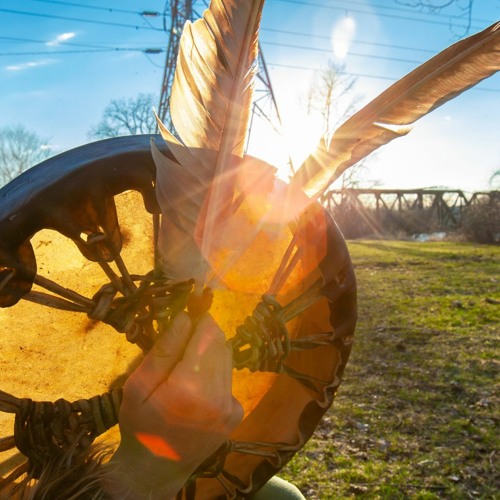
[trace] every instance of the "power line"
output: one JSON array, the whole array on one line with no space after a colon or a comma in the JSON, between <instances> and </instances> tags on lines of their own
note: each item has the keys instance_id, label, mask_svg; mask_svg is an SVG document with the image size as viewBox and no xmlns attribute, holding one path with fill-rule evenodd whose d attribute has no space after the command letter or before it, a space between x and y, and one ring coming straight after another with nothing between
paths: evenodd
<instances>
[{"instance_id":1,"label":"power line","mask_svg":"<svg viewBox=\"0 0 500 500\"><path fill-rule=\"evenodd\" d=\"M394 82L400 79L400 77L391 77L383 75L377 75L360 73L348 72L342 72L342 74L349 76L365 78L377 79L382 80L386 80ZM275 63L270 62L267 66L281 68L301 70L314 71L321 71L325 68L317 67L312 67L297 65L291 65L287 64ZM484 91L489 92L500 93L500 89L488 88L474 86L469 90L473 90Z\"/></svg>"},{"instance_id":2,"label":"power line","mask_svg":"<svg viewBox=\"0 0 500 500\"><path fill-rule=\"evenodd\" d=\"M54 42L54 45L61 45L81 47L103 49L108 49L115 48L106 45L90 44L86 44L75 42L62 41L58 42ZM5 40L18 42L33 43L47 45L51 43L50 41L34 39L13 37L0 36L0 40Z\"/></svg>"},{"instance_id":3,"label":"power line","mask_svg":"<svg viewBox=\"0 0 500 500\"><path fill-rule=\"evenodd\" d=\"M15 55L39 55L62 54L73 54L97 52L128 51L142 52L146 54L157 54L165 51L163 49L111 47L107 45L85 44L73 42L61 41L56 44L95 49L95 50L42 51L1 53L0 56ZM95 24L159 31L164 31L159 28L150 27L77 18L5 9L0 9L0 12L5 12L15 14L85 22ZM140 15L140 12L126 9L115 9L93 5L85 5L74 2L67 2L59 0L31 0L46 3L67 5L104 10L111 12L117 11ZM436 54L437 51L412 47L357 40L352 40L353 44L383 47L394 49L417 51ZM330 40L331 36L268 28L261 28L264 31L289 35ZM363 57L415 64L420 64L421 61L404 58L398 58L386 56L370 55L360 53L350 52L351 56ZM264 45L272 45L304 50L323 52L332 52L328 49L308 46L275 42L263 42ZM340 9L340 7L309 3L298 0L276 0L287 3L308 5L312 7L322 7L336 9ZM32 43L40 43L47 44L48 42L41 40L28 39L0 36L1 40L21 41ZM321 68L308 68L296 66L276 64L270 66L283 67L288 67L292 69L301 69L316 70ZM353 75L391 80L391 78L372 75ZM495 88L486 90L497 91ZM361 2L350 2L356 4Z\"/></svg>"},{"instance_id":4,"label":"power line","mask_svg":"<svg viewBox=\"0 0 500 500\"><path fill-rule=\"evenodd\" d=\"M82 49L80 50L69 50L47 51L42 51L22 52L18 52L0 53L0 57L9 56L23 56L42 55L65 54L93 53L104 52L108 52L117 50L121 49ZM127 50L126 48L122 50Z\"/></svg>"},{"instance_id":5,"label":"power line","mask_svg":"<svg viewBox=\"0 0 500 500\"><path fill-rule=\"evenodd\" d=\"M3 12L18 15L22 15L36 17L48 18L61 20L72 21L91 24L103 25L126 28L132 28L136 30L141 30L139 29L158 31L162 32L164 30L161 28L157 28L150 26L140 26L122 23L118 23L103 21L62 16L47 14L13 10L9 9L0 9L0 12Z\"/></svg>"},{"instance_id":6,"label":"power line","mask_svg":"<svg viewBox=\"0 0 500 500\"><path fill-rule=\"evenodd\" d=\"M0 53L0 56L10 56L65 54L74 54L98 52L112 52L117 51L140 52L149 55L164 53L166 49L154 48L122 47L115 47L107 45L86 44L64 41L66 42L59 42L58 45L67 45L80 47L84 47L97 50L82 50L64 51L62 50ZM375 59L387 60L412 64L421 64L423 61L400 58L396 58L388 56L380 56L372 54L366 54L350 52L349 56L368 57ZM285 44L274 42L262 42L263 46L268 45L280 46L295 49L299 49L329 53L332 50L315 47L309 47L301 45ZM322 68L308 67L275 63L271 63L270 66L283 67L294 69L310 70L321 71ZM22 41L30 43L39 43L46 44L47 41L24 38L10 37L0 36L0 40ZM395 81L396 79L391 77L345 72L347 75ZM420 50L435 53L434 51L412 48L414 50ZM148 57L151 63L159 67L163 67L156 64ZM480 89L491 91L499 91L496 89ZM370 42L358 42L363 43L370 45ZM377 44L386 46L395 47L385 44Z\"/></svg>"},{"instance_id":7,"label":"power line","mask_svg":"<svg viewBox=\"0 0 500 500\"><path fill-rule=\"evenodd\" d=\"M72 50L37 51L13 52L8 52L0 53L0 57L7 56L22 56L43 55L66 54L95 53L98 52L140 52L149 55L164 53L165 49L153 48L148 48L144 49L136 48L126 48L110 47L108 48L95 48Z\"/></svg>"},{"instance_id":8,"label":"power line","mask_svg":"<svg viewBox=\"0 0 500 500\"><path fill-rule=\"evenodd\" d=\"M401 50L408 50L434 54L438 51L414 47L403 46L387 44L375 42L370 42L357 40L353 40L350 42L354 45L364 45ZM261 42L265 45L272 45L309 50L318 51L330 52L329 49L311 47L275 42ZM46 45L52 41L24 38L0 36L0 40L5 40L32 43L38 43ZM97 48L112 48L108 45L96 44L86 44L74 42L62 41L58 41L56 45L66 45L86 47ZM288 34L293 34L303 36L314 36L303 33L279 30L267 30ZM329 40L331 37L319 35L313 35L317 38ZM155 42L145 43L145 45L150 45ZM403 62L416 62L414 61L406 60Z\"/></svg>"},{"instance_id":9,"label":"power line","mask_svg":"<svg viewBox=\"0 0 500 500\"><path fill-rule=\"evenodd\" d=\"M138 11L118 8L84 4L59 0L29 0L31 1L49 4L68 6L108 12L112 13L114 12L131 14L135 15L157 17L163 14L157 11ZM286 3L304 5L319 8L350 11L353 4L362 5L366 4L363 2L349 1L347 6L334 6L307 2L296 0L273 0ZM393 11L398 11L407 13L414 12L407 8L382 5L371 4L372 7ZM419 12L418 14L421 15L440 17L448 19L461 19L457 16L453 16L434 12L430 13ZM471 21L486 23L491 21L475 18L471 18ZM365 13L371 13L368 11L358 11ZM204 2L205 6L208 3Z\"/></svg>"},{"instance_id":10,"label":"power line","mask_svg":"<svg viewBox=\"0 0 500 500\"><path fill-rule=\"evenodd\" d=\"M301 70L316 71L321 71L325 68L317 67L312 67L297 65L290 65L288 64L274 63L271 62L267 64L271 67L277 67L281 68ZM397 81L399 79L396 77L390 77L382 75L376 75L357 73L347 72L343 71L342 74L349 76L370 78L377 79L393 81Z\"/></svg>"},{"instance_id":11,"label":"power line","mask_svg":"<svg viewBox=\"0 0 500 500\"><path fill-rule=\"evenodd\" d=\"M56 44L88 48L100 50L48 51L14 52L6 53L0 53L0 56L25 55L39 55L83 53L94 52L108 52L119 51L140 52L151 55L164 53L166 49L154 48L122 47L116 47L107 45L87 44L63 41ZM378 59L411 64L421 64L423 61L404 58L399 58L388 56L350 52L349 55L359 57L369 57L373 59ZM287 44L276 42L261 42L264 46L269 45L285 47L287 48L330 53L330 49L291 44ZM414 48L367 42L353 40L353 43L357 43L369 45L382 46L393 48L417 50L425 52L437 53L431 50ZM26 38L8 37L0 36L0 40L20 41L22 42L47 44L47 41ZM293 69L321 70L321 68L306 67L273 63L269 66L286 67ZM395 78L383 77L374 75L356 74L351 75L390 80L395 80ZM302 35L308 35L304 33L286 32ZM152 60L148 58L152 64L156 65ZM496 89L488 89L486 90L496 91ZM330 38L325 36L324 38Z\"/></svg>"},{"instance_id":12,"label":"power line","mask_svg":"<svg viewBox=\"0 0 500 500\"><path fill-rule=\"evenodd\" d=\"M160 12L151 10L137 11L126 9L107 7L77 3L78 2L70 2L58 0L30 0L47 4L67 6L87 9L107 12L110 13L123 13L141 16L146 23L153 29L155 29L153 25L150 23L148 18L155 17L159 17L163 15Z\"/></svg>"},{"instance_id":13,"label":"power line","mask_svg":"<svg viewBox=\"0 0 500 500\"><path fill-rule=\"evenodd\" d=\"M317 8L321 8L333 10L338 10L350 13L351 12L373 15L373 11L352 8L352 4L365 5L360 2L349 2L347 6L341 6L327 5L316 3L311 3L300 0L273 0L276 1L291 4L308 6ZM448 16L444 14L436 13L416 13L422 15L433 16L447 18L449 21L440 21L436 20L402 16L400 15L376 12L376 16L405 20L450 26L454 26L450 21L451 19L460 20L457 16ZM411 10L398 7L391 7L380 5L371 5L372 7L397 11L412 13ZM479 23L492 23L489 20L477 19L470 19ZM480 29L481 27L474 27L470 26L474 29Z\"/></svg>"},{"instance_id":14,"label":"power line","mask_svg":"<svg viewBox=\"0 0 500 500\"><path fill-rule=\"evenodd\" d=\"M156 28L152 26L140 26L122 23L115 23L111 22L54 15L50 14L36 13L6 9L0 9L0 12L4 12L19 15L23 15L75 21L94 24L107 25L118 27L132 28L137 30L142 29L157 31L165 31L161 28ZM271 32L312 38L327 39L331 39L330 36L286 30L267 28L261 28L261 31L266 31ZM109 11L119 11L142 15L147 11L143 12L121 9L114 9L96 6L90 6L81 4L65 2L58 0L30 0L48 3L55 3L67 5L75 5ZM431 53L436 53L428 49L422 49L411 47L386 44L353 40L354 43L406 50L412 50ZM298 3L312 6L344 10L343 8L318 4L312 4L295 0L275 0L290 3ZM413 18L405 18L414 21L426 21ZM360 11L358 12L369 13L368 11ZM376 14L383 16L386 14Z\"/></svg>"},{"instance_id":15,"label":"power line","mask_svg":"<svg viewBox=\"0 0 500 500\"><path fill-rule=\"evenodd\" d=\"M378 59L415 64L420 64L422 61L386 56L370 55L354 52L350 52L348 55L360 57L370 57L374 59ZM309 47L301 45L287 44L276 42L262 42L263 45L268 45L286 47L292 49L297 49L329 53L332 51L329 49L314 47ZM87 44L74 42L60 41L55 45L82 47L86 48L99 49L122 50L122 48L107 45ZM48 41L25 38L9 37L0 36L0 40L5 39L3 40L17 41L31 43L37 43L47 45ZM127 48L127 50L147 50L149 49L132 48L134 49ZM18 53L15 55L29 55L22 53Z\"/></svg>"},{"instance_id":16,"label":"power line","mask_svg":"<svg viewBox=\"0 0 500 500\"><path fill-rule=\"evenodd\" d=\"M154 51L163 51L163 49L153 48L148 47L142 48L136 47L132 48L128 47L119 47L96 43L92 44L64 41L53 42L53 46L70 46L86 48L104 49L117 50L139 50L143 51L147 50L150 54ZM12 41L30 43L40 44L47 45L51 45L51 41L42 40L26 38L12 37L0 36L0 40Z\"/></svg>"},{"instance_id":17,"label":"power line","mask_svg":"<svg viewBox=\"0 0 500 500\"><path fill-rule=\"evenodd\" d=\"M94 10L104 11L112 13L114 12L121 13L131 14L143 16L144 14L149 15L161 16L159 12L147 11L142 12L126 9L106 7L101 6L84 4L73 2L69 2L58 0L29 0L42 3L83 8Z\"/></svg>"},{"instance_id":18,"label":"power line","mask_svg":"<svg viewBox=\"0 0 500 500\"><path fill-rule=\"evenodd\" d=\"M435 54L437 51L429 49L396 45L377 42L371 42L355 40L352 40L351 43L381 47L402 50L407 50L431 53ZM327 35L322 35L288 30L284 30L271 28L261 28L261 31L264 31L282 34L305 37L322 39L331 41L332 37Z\"/></svg>"},{"instance_id":19,"label":"power line","mask_svg":"<svg viewBox=\"0 0 500 500\"><path fill-rule=\"evenodd\" d=\"M164 69L164 65L162 64L158 64L151 58L147 52L143 52L143 53L149 62L154 66L158 68L163 70Z\"/></svg>"},{"instance_id":20,"label":"power line","mask_svg":"<svg viewBox=\"0 0 500 500\"><path fill-rule=\"evenodd\" d=\"M365 54L353 52L348 53L349 56L366 57L373 59L390 60L388 61L416 64L420 64L424 61L393 57L387 56L381 56L370 54ZM319 48L313 47L308 47L300 45L296 45L284 44L276 42L263 42L263 45L269 45L280 46L294 49L298 49L314 51L329 53L331 53L330 49Z\"/></svg>"}]
</instances>

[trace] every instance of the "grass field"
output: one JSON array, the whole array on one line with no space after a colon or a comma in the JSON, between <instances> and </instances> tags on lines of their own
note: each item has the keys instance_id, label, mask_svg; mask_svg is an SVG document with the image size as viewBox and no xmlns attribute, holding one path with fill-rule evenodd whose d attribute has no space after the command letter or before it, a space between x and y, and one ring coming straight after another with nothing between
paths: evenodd
<instances>
[{"instance_id":1,"label":"grass field","mask_svg":"<svg viewBox=\"0 0 500 500\"><path fill-rule=\"evenodd\" d=\"M423 499L446 498L500 498L499 404L500 324L500 247L465 244L368 241L353 241L349 245L358 280L359 296L359 318L355 345L338 395L332 407L305 448L289 464L282 475L297 485L308 499L365 498L408 498Z\"/></svg>"}]
</instances>

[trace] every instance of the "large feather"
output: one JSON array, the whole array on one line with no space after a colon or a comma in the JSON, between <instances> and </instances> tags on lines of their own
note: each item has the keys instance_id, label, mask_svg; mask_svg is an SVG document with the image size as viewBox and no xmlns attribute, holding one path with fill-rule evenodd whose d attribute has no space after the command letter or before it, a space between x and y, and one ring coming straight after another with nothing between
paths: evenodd
<instances>
[{"instance_id":1,"label":"large feather","mask_svg":"<svg viewBox=\"0 0 500 500\"><path fill-rule=\"evenodd\" d=\"M170 114L180 140L175 139L164 127L159 127L179 165L163 156L153 148L157 169L157 193L164 216L159 239L159 249L165 273L176 281L192 277L203 279L203 265L198 271L198 276L193 276L193 263L197 254L200 263L204 262L202 256L209 256L219 233L218 222L225 211L229 210L233 194L233 176L228 175L235 156L242 158L246 141L251 107L254 74L258 47L257 43L258 31L264 0L212 0L202 18L193 23L186 23L182 35L170 101ZM178 259L183 251L190 258ZM195 231L199 240L195 243Z\"/></svg>"},{"instance_id":2,"label":"large feather","mask_svg":"<svg viewBox=\"0 0 500 500\"><path fill-rule=\"evenodd\" d=\"M316 197L347 169L381 146L409 132L413 123L420 118L496 72L500 69L500 22L477 34L456 43L429 60L390 87L349 119L335 131L328 148L323 140L314 153L304 163L296 173L292 181L292 186L301 188L311 197Z\"/></svg>"}]
</instances>

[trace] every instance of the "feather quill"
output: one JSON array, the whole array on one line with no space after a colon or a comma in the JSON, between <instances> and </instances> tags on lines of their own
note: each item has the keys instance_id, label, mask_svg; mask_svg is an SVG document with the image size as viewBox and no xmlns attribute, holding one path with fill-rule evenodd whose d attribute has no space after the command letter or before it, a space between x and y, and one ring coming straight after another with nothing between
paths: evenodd
<instances>
[{"instance_id":1,"label":"feather quill","mask_svg":"<svg viewBox=\"0 0 500 500\"><path fill-rule=\"evenodd\" d=\"M234 175L230 174L234 158L243 156L247 135L253 91L253 84L258 46L258 31L264 0L212 0L202 18L192 23L186 23L182 35L170 101L170 113L179 141L160 123L160 131L178 163L163 156L153 145L153 154L157 167L156 189L163 215L159 238L159 250L165 274L175 280L193 278L203 281L208 265L203 256L209 256L220 232L219 221L230 208L234 192Z\"/></svg>"},{"instance_id":2,"label":"feather quill","mask_svg":"<svg viewBox=\"0 0 500 500\"><path fill-rule=\"evenodd\" d=\"M328 146L322 140L316 151L301 165L292 180L292 188L301 188L305 193L313 198L320 196L328 186L347 169L381 146L408 133L415 121L493 74L500 69L500 23L496 23L485 30L454 44L420 66L390 87L344 123L335 131Z\"/></svg>"}]
</instances>

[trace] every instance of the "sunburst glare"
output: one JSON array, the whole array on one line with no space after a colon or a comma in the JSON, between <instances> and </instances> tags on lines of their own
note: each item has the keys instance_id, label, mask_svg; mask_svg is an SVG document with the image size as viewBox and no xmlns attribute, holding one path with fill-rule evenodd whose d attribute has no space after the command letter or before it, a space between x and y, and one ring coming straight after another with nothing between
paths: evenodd
<instances>
[{"instance_id":1,"label":"sunburst glare","mask_svg":"<svg viewBox=\"0 0 500 500\"><path fill-rule=\"evenodd\" d=\"M269 163L277 169L277 177L286 181L290 178L292 171L291 163L296 170L308 155L315 150L323 134L322 119L315 114L308 114L304 106L297 104L289 104L283 111L283 124L279 132L264 123L255 121L251 131L251 138L249 144L248 153Z\"/></svg>"}]
</instances>

